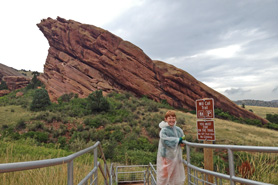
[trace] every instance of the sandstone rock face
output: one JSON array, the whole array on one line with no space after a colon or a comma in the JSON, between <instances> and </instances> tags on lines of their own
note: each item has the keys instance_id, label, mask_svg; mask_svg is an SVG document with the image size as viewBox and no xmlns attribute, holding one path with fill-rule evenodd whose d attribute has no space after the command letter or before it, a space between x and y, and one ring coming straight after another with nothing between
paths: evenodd
<instances>
[{"instance_id":1,"label":"sandstone rock face","mask_svg":"<svg viewBox=\"0 0 278 185\"><path fill-rule=\"evenodd\" d=\"M27 77L23 76L4 76L3 79L6 83L8 87L9 90L13 90L20 89L25 87L30 83L31 79Z\"/></svg>"},{"instance_id":2,"label":"sandstone rock face","mask_svg":"<svg viewBox=\"0 0 278 185\"><path fill-rule=\"evenodd\" d=\"M5 81L9 89L10 90L14 90L26 87L30 82L31 79L28 77L26 77L22 74L17 71L17 70L2 64L0 64L0 80L1 80Z\"/></svg>"},{"instance_id":3,"label":"sandstone rock face","mask_svg":"<svg viewBox=\"0 0 278 185\"><path fill-rule=\"evenodd\" d=\"M58 97L66 93L76 93L81 97L86 97L95 90L100 89L107 93L114 91L119 92L128 91L133 93L138 96L144 95L157 101L166 100L171 105L184 108L190 110L195 110L195 100L203 98L214 98L215 108L219 108L235 116L262 120L263 124L267 122L265 119L261 118L246 110L239 107L223 95L215 91L197 80L186 72L173 66L160 61L154 61L147 56L141 49L129 42L123 40L110 32L92 25L82 24L72 20L66 20L58 17L56 20L49 18L43 20L37 25L49 42L50 47L44 68L44 73L38 77L45 85L52 101L56 101Z\"/></svg>"}]
</instances>

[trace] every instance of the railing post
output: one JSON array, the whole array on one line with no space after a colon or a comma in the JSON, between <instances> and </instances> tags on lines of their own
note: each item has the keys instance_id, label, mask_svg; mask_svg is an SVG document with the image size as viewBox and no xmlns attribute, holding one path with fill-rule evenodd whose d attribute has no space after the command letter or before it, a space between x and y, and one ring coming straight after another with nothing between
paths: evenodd
<instances>
[{"instance_id":1,"label":"railing post","mask_svg":"<svg viewBox=\"0 0 278 185\"><path fill-rule=\"evenodd\" d=\"M234 164L234 159L233 152L229 147L228 152L229 167L230 177L230 184L233 185L234 185L234 180L233 182L232 177L236 176L235 175Z\"/></svg>"},{"instance_id":2,"label":"railing post","mask_svg":"<svg viewBox=\"0 0 278 185\"><path fill-rule=\"evenodd\" d=\"M113 171L113 162L110 167L110 172L109 181L109 185L112 185L113 181L112 183L112 176L114 172Z\"/></svg>"},{"instance_id":3,"label":"railing post","mask_svg":"<svg viewBox=\"0 0 278 185\"><path fill-rule=\"evenodd\" d=\"M144 171L144 185L146 185L146 171Z\"/></svg>"},{"instance_id":4,"label":"railing post","mask_svg":"<svg viewBox=\"0 0 278 185\"><path fill-rule=\"evenodd\" d=\"M67 184L69 185L73 185L73 160L71 160L68 164L68 177Z\"/></svg>"},{"instance_id":5,"label":"railing post","mask_svg":"<svg viewBox=\"0 0 278 185\"><path fill-rule=\"evenodd\" d=\"M189 168L190 160L190 146L188 145L186 145L187 160L187 162L188 166L187 164L188 176L188 184L190 185L191 179L190 173L191 175L190 170L190 166Z\"/></svg>"},{"instance_id":6,"label":"railing post","mask_svg":"<svg viewBox=\"0 0 278 185\"><path fill-rule=\"evenodd\" d=\"M118 185L118 165L116 168L116 185Z\"/></svg>"},{"instance_id":7,"label":"railing post","mask_svg":"<svg viewBox=\"0 0 278 185\"><path fill-rule=\"evenodd\" d=\"M94 150L94 168L97 169L98 169L97 162L97 146ZM98 170L96 170L94 175L95 177L95 184L97 185L98 183Z\"/></svg>"}]
</instances>

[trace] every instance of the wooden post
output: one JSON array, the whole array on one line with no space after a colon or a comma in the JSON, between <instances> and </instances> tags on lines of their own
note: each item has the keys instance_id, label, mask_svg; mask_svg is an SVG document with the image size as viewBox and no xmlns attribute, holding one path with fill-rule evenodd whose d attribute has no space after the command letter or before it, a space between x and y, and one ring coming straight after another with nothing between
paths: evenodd
<instances>
[{"instance_id":1,"label":"wooden post","mask_svg":"<svg viewBox=\"0 0 278 185\"><path fill-rule=\"evenodd\" d=\"M213 149L209 148L204 148L204 168L207 170L214 171L213 166ZM214 176L210 175L208 177L208 182L213 183L213 177ZM204 144L212 144L212 141L204 141Z\"/></svg>"}]
</instances>

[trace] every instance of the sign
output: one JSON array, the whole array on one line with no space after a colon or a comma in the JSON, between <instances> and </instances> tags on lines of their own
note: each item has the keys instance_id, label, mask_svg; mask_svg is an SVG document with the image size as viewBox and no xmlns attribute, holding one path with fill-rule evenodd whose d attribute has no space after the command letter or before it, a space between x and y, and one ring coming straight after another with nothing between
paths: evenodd
<instances>
[{"instance_id":1,"label":"sign","mask_svg":"<svg viewBox=\"0 0 278 185\"><path fill-rule=\"evenodd\" d=\"M214 102L212 98L208 98L206 99L202 99L196 100L196 111L197 119L210 119L214 118Z\"/></svg>"},{"instance_id":2,"label":"sign","mask_svg":"<svg viewBox=\"0 0 278 185\"><path fill-rule=\"evenodd\" d=\"M198 140L213 141L215 141L215 136L214 121L212 120L197 120L197 132Z\"/></svg>"}]
</instances>

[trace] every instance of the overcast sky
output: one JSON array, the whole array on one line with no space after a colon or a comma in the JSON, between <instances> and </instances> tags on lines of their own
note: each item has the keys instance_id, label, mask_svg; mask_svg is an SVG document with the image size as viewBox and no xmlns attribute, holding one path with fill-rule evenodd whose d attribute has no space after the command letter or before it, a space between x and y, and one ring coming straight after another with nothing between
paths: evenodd
<instances>
[{"instance_id":1,"label":"overcast sky","mask_svg":"<svg viewBox=\"0 0 278 185\"><path fill-rule=\"evenodd\" d=\"M197 79L217 91L223 94L232 100L252 99L259 100L271 100L278 99L278 0L100 0L50 0L46 1L28 0L11 0L0 2L0 19L1 23L0 34L0 63L18 69L23 69L42 72L49 46L47 40L35 24L49 17L55 19L59 16L66 19L71 19L82 23L94 25L105 29L138 46L153 60L160 60L173 65L189 73Z\"/></svg>"}]
</instances>

